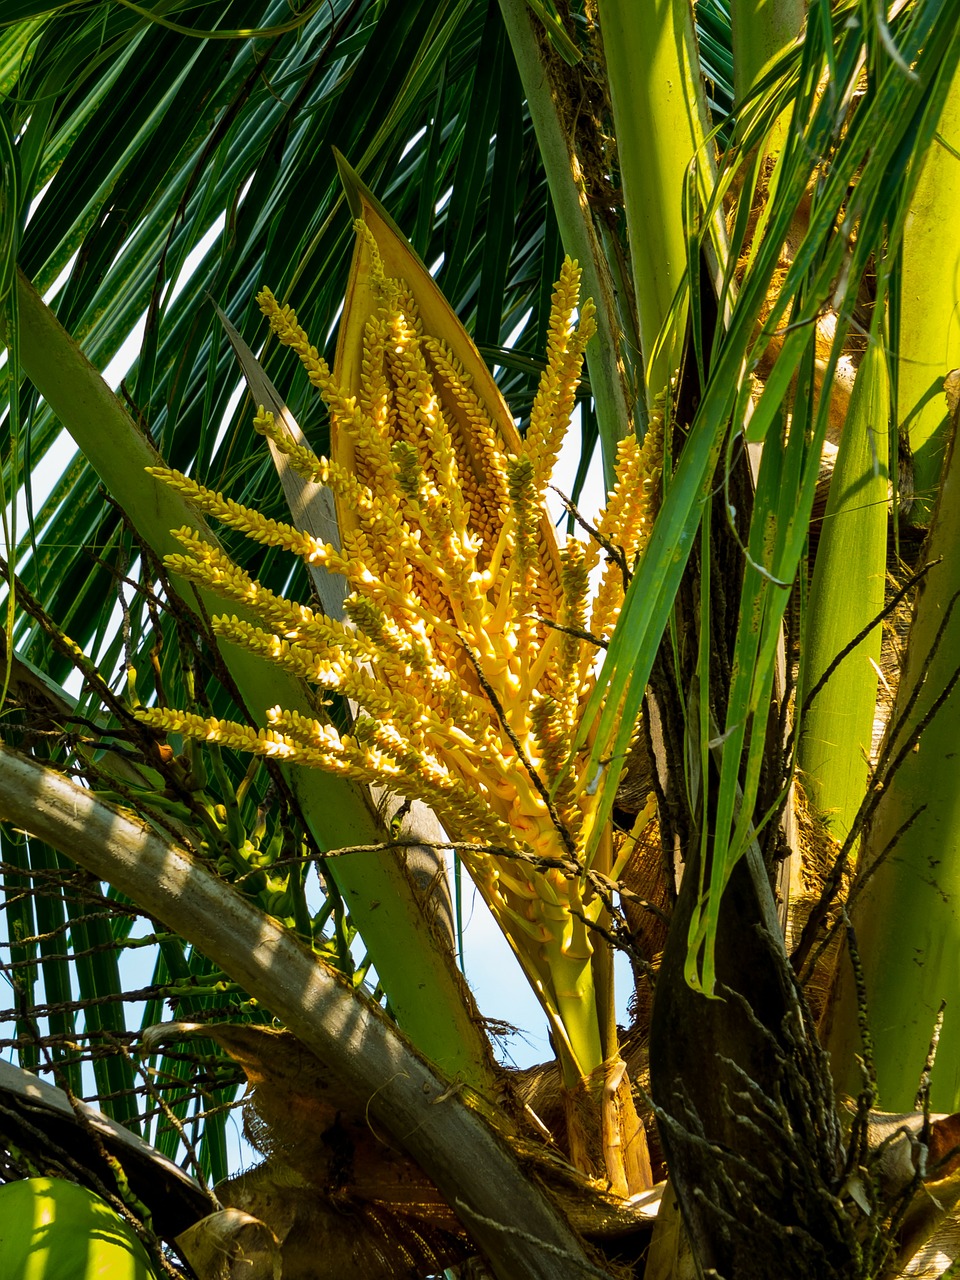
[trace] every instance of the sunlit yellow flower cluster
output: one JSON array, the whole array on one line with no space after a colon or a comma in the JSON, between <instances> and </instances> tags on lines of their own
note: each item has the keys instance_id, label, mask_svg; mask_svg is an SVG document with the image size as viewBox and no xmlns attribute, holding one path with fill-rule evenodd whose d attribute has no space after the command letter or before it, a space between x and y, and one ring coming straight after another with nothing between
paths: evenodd
<instances>
[{"instance_id":1,"label":"sunlit yellow flower cluster","mask_svg":"<svg viewBox=\"0 0 960 1280\"><path fill-rule=\"evenodd\" d=\"M385 274L374 243L369 243L378 303L363 325L358 387L340 386L291 311L265 290L257 298L277 338L296 351L331 412L331 432L348 441L352 466L318 457L294 443L262 410L255 422L305 478L331 486L342 518L340 550L224 498L176 472L157 473L209 515L265 545L284 548L347 579L349 594L343 623L266 590L191 529L177 532L185 554L171 558L170 567L252 610L258 625L225 614L212 624L222 637L280 664L324 692L338 692L359 708L349 733L275 708L265 731L165 710L142 713L157 728L343 773L427 802L455 840L479 840L567 865L538 872L515 859L473 856L468 865L562 1030L564 1002L580 999L576 978L562 975L565 961L580 973L592 952L587 921L595 912L587 879L568 870L585 847L596 801L572 748L600 640L613 630L624 592L622 565L607 563L591 611L588 577L605 552L599 544L568 539L558 553L544 515L544 493L573 408L585 346L594 330L592 303L578 308L579 270L568 258L554 293L546 366L520 453L509 453L494 419L444 338L426 333L408 285ZM630 436L620 447L618 482L600 526L603 541L623 550L622 564L632 565L648 534L657 489L660 439L655 425L642 447ZM591 1055L572 1045L577 1062Z\"/></svg>"}]
</instances>

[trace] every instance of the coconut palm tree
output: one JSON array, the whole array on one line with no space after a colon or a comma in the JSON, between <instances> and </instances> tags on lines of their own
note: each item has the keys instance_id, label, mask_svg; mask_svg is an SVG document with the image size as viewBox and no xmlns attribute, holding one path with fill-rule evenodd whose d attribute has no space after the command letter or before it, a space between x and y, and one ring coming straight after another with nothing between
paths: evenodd
<instances>
[{"instance_id":1,"label":"coconut palm tree","mask_svg":"<svg viewBox=\"0 0 960 1280\"><path fill-rule=\"evenodd\" d=\"M236 1255L286 1275L468 1273L481 1253L496 1275L772 1276L942 1274L952 1261L954 1062L954 689L958 673L951 444L960 367L953 215L960 148L960 16L948 0L649 3L370 3L44 6L22 0L0 25L4 256L7 727L0 780L8 1044L25 1072L52 1072L58 1092L12 1077L0 1111L5 1180L65 1174L106 1196L153 1244L173 1245L201 1277ZM461 867L485 894L547 1016L557 1061L518 1075L501 1068L456 962ZM583 452L565 541L541 513L549 468L576 401ZM247 1123L263 1167L228 1180L226 1118L242 1079L256 1085ZM612 496L598 524L575 505L594 450ZM616 1027L612 955L622 949L634 973L631 1028ZM135 330L138 354L114 391L110 364ZM599 606L587 611L585 565L606 562Z\"/></svg>"}]
</instances>

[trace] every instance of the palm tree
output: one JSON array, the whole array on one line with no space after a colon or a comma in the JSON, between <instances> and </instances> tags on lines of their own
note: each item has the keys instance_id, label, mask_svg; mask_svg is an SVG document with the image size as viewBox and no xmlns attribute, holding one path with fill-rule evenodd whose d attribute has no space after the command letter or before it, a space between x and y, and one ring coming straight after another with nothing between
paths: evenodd
<instances>
[{"instance_id":1,"label":"palm tree","mask_svg":"<svg viewBox=\"0 0 960 1280\"><path fill-rule=\"evenodd\" d=\"M4 1093L5 1181L55 1171L85 1182L205 1275L211 1234L261 1260L281 1241L284 1273L432 1274L482 1252L497 1276L680 1275L695 1266L724 1275L898 1276L926 1248L937 1275L953 1260L939 1221L958 1199L952 1171L953 951L955 599L952 485L957 293L951 221L960 135L960 16L948 0L734 3L574 5L331 1L294 14L286 4L14 6L1 25L5 367L4 488L24 501L7 510L7 742L0 779L9 1035L23 1069L55 1073L48 1121ZM553 757L546 684L507 707L477 638L445 666L508 739L535 795L512 827L517 777L499 815L483 776L456 815L424 772L278 764L279 747L307 762L307 739L255 737L270 707L315 718L318 704L289 653L264 661L264 589L343 617L343 584L286 562L278 520L329 541L332 509L314 480L331 479L344 542L349 618L370 638L351 497L376 444L346 427L376 326L403 322L456 357L444 384L463 477L475 432L491 432L498 464L476 468L471 511L501 501L511 578L495 617L516 613L519 662L561 625L581 656L595 642ZM585 629L566 586L533 598L530 582L576 576L523 489L544 468L543 391L559 366L552 292L564 252L577 258L596 318L579 395L583 476L598 442L608 487L632 440L655 498L651 530L627 549L622 525L599 529L620 592L607 634ZM557 1061L519 1077L502 1070L455 962L460 930L441 850L452 839L461 865L482 882L549 1017ZM378 681L328 672L330 741L346 742L384 689L386 725L402 724L383 646L364 654ZM260 1173L225 1183L227 1109L243 1076L257 1084L250 1130L266 1158ZM216 535L256 606L232 628L212 623L229 569L196 568L215 539L198 508L226 521ZM271 302L272 342L254 299L268 285L320 350L305 360L329 416L283 349L306 343ZM612 950L632 963L634 1024L625 1035L612 1017ZM882 649L880 613L913 605L901 660ZM115 395L101 376L138 322L139 354ZM394 503L428 502L401 438ZM237 355L254 398L270 447L253 434ZM426 811L366 790L391 778ZM69 1109L84 1094L123 1128ZM177 1155L192 1162L194 1185L159 1162ZM160 1207L159 1182L179 1187L176 1213ZM147 951L153 973L132 980L130 956ZM301 449L294 420L339 476ZM380 736L380 764L412 755ZM436 636L467 597L429 616ZM879 686L888 729L872 748ZM470 386L490 418L466 421Z\"/></svg>"}]
</instances>

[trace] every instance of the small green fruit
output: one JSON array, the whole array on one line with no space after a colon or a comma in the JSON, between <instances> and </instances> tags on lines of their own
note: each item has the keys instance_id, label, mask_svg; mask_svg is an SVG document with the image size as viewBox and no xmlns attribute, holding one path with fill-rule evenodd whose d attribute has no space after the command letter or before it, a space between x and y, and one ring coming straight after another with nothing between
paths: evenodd
<instances>
[{"instance_id":1,"label":"small green fruit","mask_svg":"<svg viewBox=\"0 0 960 1280\"><path fill-rule=\"evenodd\" d=\"M77 1184L50 1178L34 1178L0 1185L0 1280L157 1280L145 1250L135 1234L103 1199Z\"/></svg>"}]
</instances>

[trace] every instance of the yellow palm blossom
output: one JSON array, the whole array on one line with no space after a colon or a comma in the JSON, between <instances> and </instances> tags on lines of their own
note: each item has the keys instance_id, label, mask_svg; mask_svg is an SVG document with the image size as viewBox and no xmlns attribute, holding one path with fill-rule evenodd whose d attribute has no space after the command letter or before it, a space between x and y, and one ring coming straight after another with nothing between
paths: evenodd
<instances>
[{"instance_id":1,"label":"yellow palm blossom","mask_svg":"<svg viewBox=\"0 0 960 1280\"><path fill-rule=\"evenodd\" d=\"M143 711L142 718L161 729L344 774L428 803L454 841L483 841L504 850L504 856L469 854L464 860L528 975L548 1015L568 1085L595 1071L605 1058L593 987L591 928L604 909L582 862L597 802L580 760L566 766L590 685L598 644L613 628L624 594L623 572L609 563L590 614L587 581L602 548L570 538L558 554L543 532L545 490L573 408L585 345L594 331L592 303L578 304L579 268L567 258L554 294L547 359L524 442L509 442L446 338L425 332L415 297L404 280L387 276L370 231L361 220L356 225L371 275L374 304L362 321L355 387L336 378L298 323L295 313L264 290L257 300L279 340L296 351L331 413L331 434L342 443L331 461L293 444L262 409L254 425L284 451L296 471L333 489L341 516L341 549L224 498L176 472L154 471L204 511L261 543L282 548L347 578L346 622L339 623L265 589L189 528L177 532L186 553L171 560L171 568L252 609L259 627L226 614L213 620L217 634L287 668L323 692L337 692L359 708L348 733L326 724L274 709L264 730L167 710ZM641 448L631 437L621 446L616 487L601 525L602 538L631 564L642 549L652 515L660 442L655 429Z\"/></svg>"}]
</instances>

